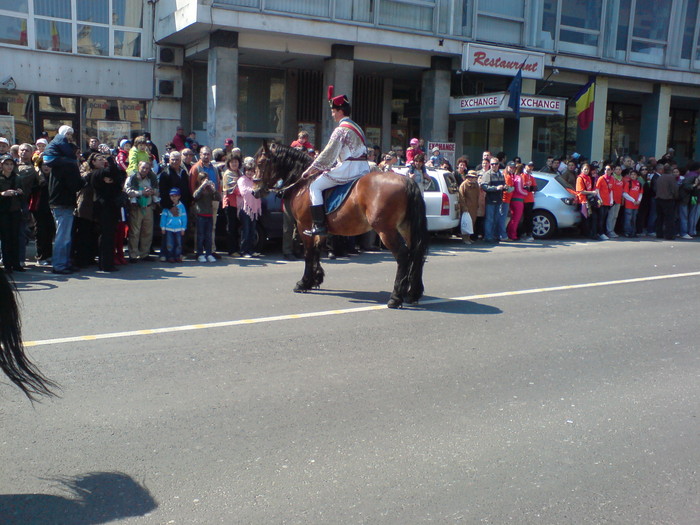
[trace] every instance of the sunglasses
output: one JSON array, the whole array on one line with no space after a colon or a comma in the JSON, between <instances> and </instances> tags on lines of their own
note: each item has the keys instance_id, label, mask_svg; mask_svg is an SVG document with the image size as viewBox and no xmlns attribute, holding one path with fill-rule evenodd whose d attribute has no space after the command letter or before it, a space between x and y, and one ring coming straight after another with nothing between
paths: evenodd
<instances>
[{"instance_id":1,"label":"sunglasses","mask_svg":"<svg viewBox=\"0 0 700 525\"><path fill-rule=\"evenodd\" d=\"M491 166L495 166L499 165L499 163L490 163Z\"/></svg>"}]
</instances>

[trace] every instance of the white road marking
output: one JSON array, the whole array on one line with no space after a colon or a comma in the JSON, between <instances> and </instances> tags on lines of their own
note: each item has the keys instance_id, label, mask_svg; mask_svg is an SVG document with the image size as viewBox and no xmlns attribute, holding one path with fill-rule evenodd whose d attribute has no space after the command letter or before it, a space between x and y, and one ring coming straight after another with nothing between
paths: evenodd
<instances>
[{"instance_id":1,"label":"white road marking","mask_svg":"<svg viewBox=\"0 0 700 525\"><path fill-rule=\"evenodd\" d=\"M264 323L349 314L387 309L387 305L373 305L361 307L292 314L198 324L139 330L67 337L24 342L26 347L30 347L106 339L123 338L186 331ZM475 300L571 290L648 282L669 279L700 276L700 271L694 272L595 282L578 284L481 294L449 298L442 298L422 300L420 306L439 304L458 301L471 301Z\"/></svg>"}]
</instances>

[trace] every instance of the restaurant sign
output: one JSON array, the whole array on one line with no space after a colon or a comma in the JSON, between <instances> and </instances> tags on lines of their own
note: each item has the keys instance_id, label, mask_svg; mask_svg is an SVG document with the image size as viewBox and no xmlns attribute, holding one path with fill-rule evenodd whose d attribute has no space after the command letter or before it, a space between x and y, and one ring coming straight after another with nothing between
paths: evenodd
<instances>
[{"instance_id":1,"label":"restaurant sign","mask_svg":"<svg viewBox=\"0 0 700 525\"><path fill-rule=\"evenodd\" d=\"M463 44L462 65L462 70L467 71L509 76L514 76L520 68L523 78L542 79L544 75L544 54L540 53L521 51L498 47L471 43Z\"/></svg>"},{"instance_id":2,"label":"restaurant sign","mask_svg":"<svg viewBox=\"0 0 700 525\"><path fill-rule=\"evenodd\" d=\"M495 116L506 117L513 115L513 111L508 105L511 95L507 92L497 92L487 94L463 97L454 97L450 98L449 111L451 115ZM565 115L566 105L566 99L523 94L520 98L520 117L541 115L548 116Z\"/></svg>"}]
</instances>

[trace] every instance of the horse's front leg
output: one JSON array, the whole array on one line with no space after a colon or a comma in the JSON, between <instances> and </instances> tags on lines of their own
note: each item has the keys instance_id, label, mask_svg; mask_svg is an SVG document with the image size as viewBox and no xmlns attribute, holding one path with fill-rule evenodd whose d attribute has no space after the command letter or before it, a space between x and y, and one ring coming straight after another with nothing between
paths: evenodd
<instances>
[{"instance_id":1,"label":"horse's front leg","mask_svg":"<svg viewBox=\"0 0 700 525\"><path fill-rule=\"evenodd\" d=\"M315 276L315 264L318 264L318 248L314 242L315 238L308 236L303 236L304 254L305 263L303 276L301 280L297 282L293 292L304 293L314 287L315 283L314 274Z\"/></svg>"}]
</instances>

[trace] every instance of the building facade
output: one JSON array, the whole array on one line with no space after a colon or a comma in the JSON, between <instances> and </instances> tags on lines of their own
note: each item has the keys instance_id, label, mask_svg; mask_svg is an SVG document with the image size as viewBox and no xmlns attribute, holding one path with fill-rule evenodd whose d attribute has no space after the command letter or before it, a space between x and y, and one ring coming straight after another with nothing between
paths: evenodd
<instances>
[{"instance_id":1,"label":"building facade","mask_svg":"<svg viewBox=\"0 0 700 525\"><path fill-rule=\"evenodd\" d=\"M96 134L102 139L149 130L159 146L171 139L178 124L197 132L200 142L219 147L230 136L248 153L256 151L264 138L292 142L299 129L307 129L315 146L323 146L332 126L324 95L328 83L352 99L354 118L364 127L371 142L386 150L419 135L427 141L454 143L456 155L467 154L475 161L485 149L543 163L548 154L560 156L578 152L594 160L626 155L661 155L674 146L679 162L698 157L700 142L700 11L695 0L298 0L0 0L0 53L16 88L0 92L0 123L22 138L70 121L83 137ZM596 79L593 123L584 131L577 126L573 98L592 76ZM507 89L519 67L523 72L520 119L506 103Z\"/></svg>"}]
</instances>

